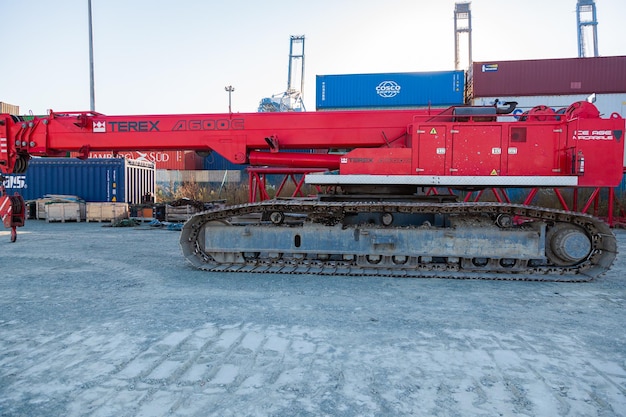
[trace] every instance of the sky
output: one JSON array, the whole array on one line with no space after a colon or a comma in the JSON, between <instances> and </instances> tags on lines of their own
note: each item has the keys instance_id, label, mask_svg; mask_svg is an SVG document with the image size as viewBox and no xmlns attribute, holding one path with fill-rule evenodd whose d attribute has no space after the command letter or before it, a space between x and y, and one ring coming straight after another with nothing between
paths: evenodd
<instances>
[{"instance_id":1,"label":"sky","mask_svg":"<svg viewBox=\"0 0 626 417\"><path fill-rule=\"evenodd\" d=\"M454 6L460 0L318 0L314 1L254 0L92 0L95 92L95 111L111 115L205 113L228 113L228 94L224 88L232 84L232 111L237 112L255 112L261 99L284 91L287 86L290 37L304 35L304 102L307 110L315 110L316 75L454 70ZM45 114L48 110L67 111L90 110L88 0L0 0L1 32L4 46L0 83L0 101L20 106L20 113ZM471 4L472 22L472 53L474 62L505 60L570 58L578 56L576 12L576 0L472 0ZM596 0L599 56L626 55L624 28L626 0ZM467 66L467 37L462 37L462 70Z\"/></svg>"}]
</instances>

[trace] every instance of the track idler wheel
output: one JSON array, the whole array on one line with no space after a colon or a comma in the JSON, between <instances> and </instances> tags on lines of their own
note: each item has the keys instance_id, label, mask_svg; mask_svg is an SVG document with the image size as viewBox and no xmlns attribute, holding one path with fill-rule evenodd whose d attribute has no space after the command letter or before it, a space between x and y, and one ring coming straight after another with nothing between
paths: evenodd
<instances>
[{"instance_id":1,"label":"track idler wheel","mask_svg":"<svg viewBox=\"0 0 626 417\"><path fill-rule=\"evenodd\" d=\"M273 224L278 225L282 224L284 222L285 218L285 214L282 212L278 211L270 212L269 219Z\"/></svg>"},{"instance_id":2,"label":"track idler wheel","mask_svg":"<svg viewBox=\"0 0 626 417\"><path fill-rule=\"evenodd\" d=\"M381 222L384 226L388 226L392 225L394 219L393 214L388 212L385 212L381 214L380 218Z\"/></svg>"},{"instance_id":3,"label":"track idler wheel","mask_svg":"<svg viewBox=\"0 0 626 417\"><path fill-rule=\"evenodd\" d=\"M547 231L546 252L550 261L556 265L563 266L575 265L587 259L591 252L592 247L592 243L588 234L581 228L574 225L563 223L559 223Z\"/></svg>"}]
</instances>

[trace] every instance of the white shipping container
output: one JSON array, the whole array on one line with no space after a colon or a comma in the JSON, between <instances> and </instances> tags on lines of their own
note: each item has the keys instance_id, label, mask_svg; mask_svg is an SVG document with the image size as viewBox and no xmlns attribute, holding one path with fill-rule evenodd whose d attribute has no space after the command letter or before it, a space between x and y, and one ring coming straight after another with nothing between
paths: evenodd
<instances>
[{"instance_id":1,"label":"white shipping container","mask_svg":"<svg viewBox=\"0 0 626 417\"><path fill-rule=\"evenodd\" d=\"M570 105L578 101L586 101L590 94L581 94L577 95L561 95L539 96L511 96L489 97L477 97L473 99L473 104L481 106L486 105L493 105L497 99L500 104L507 101L514 101L518 103L516 113L521 113L539 105L545 105L554 109L566 108ZM603 117L608 117L613 113L617 113L626 118L626 93L620 93L618 94L596 94L594 104L598 109Z\"/></svg>"},{"instance_id":2,"label":"white shipping container","mask_svg":"<svg viewBox=\"0 0 626 417\"><path fill-rule=\"evenodd\" d=\"M0 102L0 113L5 114L15 115L19 115L19 106L10 104L4 102Z\"/></svg>"},{"instance_id":3,"label":"white shipping container","mask_svg":"<svg viewBox=\"0 0 626 417\"><path fill-rule=\"evenodd\" d=\"M210 182L219 183L223 182L228 183L239 183L242 179L242 169L234 170L166 170L156 169L156 182L169 184L174 183L192 182L197 183L208 183Z\"/></svg>"}]
</instances>

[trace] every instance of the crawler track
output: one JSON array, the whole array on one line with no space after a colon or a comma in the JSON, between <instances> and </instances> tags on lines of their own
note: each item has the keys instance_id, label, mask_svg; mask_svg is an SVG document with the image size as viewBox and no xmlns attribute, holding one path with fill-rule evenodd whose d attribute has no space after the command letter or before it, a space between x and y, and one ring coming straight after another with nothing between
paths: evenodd
<instances>
[{"instance_id":1,"label":"crawler track","mask_svg":"<svg viewBox=\"0 0 626 417\"><path fill-rule=\"evenodd\" d=\"M606 223L589 215L545 208L495 203L348 202L327 202L315 200L273 200L218 209L197 214L184 225L180 241L184 255L196 267L207 271L366 276L411 277L582 282L591 280L609 270L617 252L616 240Z\"/></svg>"}]
</instances>

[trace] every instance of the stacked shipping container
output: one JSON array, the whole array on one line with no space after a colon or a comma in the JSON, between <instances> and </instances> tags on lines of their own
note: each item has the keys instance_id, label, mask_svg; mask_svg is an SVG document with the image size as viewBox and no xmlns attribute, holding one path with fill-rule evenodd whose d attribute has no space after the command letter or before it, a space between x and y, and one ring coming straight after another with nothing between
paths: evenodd
<instances>
[{"instance_id":1,"label":"stacked shipping container","mask_svg":"<svg viewBox=\"0 0 626 417\"><path fill-rule=\"evenodd\" d=\"M626 117L626 56L538 60L473 62L471 77L471 87L474 105L492 104L496 101L516 101L521 112L538 105L547 105L556 109L568 106L577 101L585 100L593 94L595 98L595 105L606 118L614 112Z\"/></svg>"},{"instance_id":2,"label":"stacked shipping container","mask_svg":"<svg viewBox=\"0 0 626 417\"><path fill-rule=\"evenodd\" d=\"M444 107L463 103L465 82L463 71L442 71L434 72L388 73L336 75L317 75L316 80L316 110L346 110L369 109L433 107Z\"/></svg>"}]
</instances>

